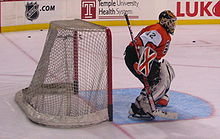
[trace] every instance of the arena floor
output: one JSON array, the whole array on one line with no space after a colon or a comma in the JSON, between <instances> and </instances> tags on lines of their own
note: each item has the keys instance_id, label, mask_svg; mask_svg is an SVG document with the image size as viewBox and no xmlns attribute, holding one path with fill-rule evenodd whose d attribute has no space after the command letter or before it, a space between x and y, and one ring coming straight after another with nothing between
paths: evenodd
<instances>
[{"instance_id":1,"label":"arena floor","mask_svg":"<svg viewBox=\"0 0 220 139\"><path fill-rule=\"evenodd\" d=\"M114 117L113 122L106 122L96 125L88 127L71 129L61 129L44 127L30 122L15 102L14 99L16 92L28 86L31 80L38 62L41 55L47 34L47 30L42 30L4 33L0 34L0 114L0 139L88 139L134 139L138 138L145 139L216 139L220 137L220 105L219 101L220 97L220 30L220 25L178 25L173 38L166 58L171 64L175 70L176 76L172 83L170 90L171 94L171 102L179 102L170 104L174 111L179 112L181 118L176 120L154 121L149 122L145 121L131 122L126 116L129 107L116 107L120 105L128 104L135 99L136 95L131 95L133 90L137 94L142 85L129 71L126 67L123 60L123 53L130 40L130 36L126 26L120 27L110 27L113 37L113 69ZM133 31L135 35L144 26L132 26ZM194 100L186 96L200 100L197 104ZM117 111L122 111L122 116L117 115ZM127 102L126 92L130 97ZM123 95L118 95L118 93L123 93ZM205 102L205 106L200 104Z\"/></svg>"}]
</instances>

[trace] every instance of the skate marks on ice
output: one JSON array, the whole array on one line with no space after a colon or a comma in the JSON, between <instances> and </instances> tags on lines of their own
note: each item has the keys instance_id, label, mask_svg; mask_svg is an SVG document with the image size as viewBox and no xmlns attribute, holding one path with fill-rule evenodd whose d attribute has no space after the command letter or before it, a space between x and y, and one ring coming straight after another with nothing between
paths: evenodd
<instances>
[{"instance_id":1,"label":"skate marks on ice","mask_svg":"<svg viewBox=\"0 0 220 139\"><path fill-rule=\"evenodd\" d=\"M193 119L206 118L214 114L214 110L213 106L206 101L198 97L193 96L189 94L171 90L170 89L169 94L170 101L167 107L161 107L162 111L166 111L178 113L178 118L175 120L186 120ZM139 93L141 90L141 88L132 88L130 89L114 89L113 92L113 122L117 124L126 124L139 123L148 122L150 121L144 120L139 120L129 119L128 116L128 111L132 102L134 102L135 98L139 95ZM152 119L150 122L155 122L172 121L176 121L174 120L157 117L152 121Z\"/></svg>"}]
</instances>

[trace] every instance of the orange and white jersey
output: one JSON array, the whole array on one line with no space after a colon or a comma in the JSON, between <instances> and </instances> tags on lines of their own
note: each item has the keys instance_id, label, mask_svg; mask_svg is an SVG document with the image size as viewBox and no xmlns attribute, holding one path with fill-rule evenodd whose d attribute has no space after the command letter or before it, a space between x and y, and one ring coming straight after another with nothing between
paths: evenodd
<instances>
[{"instance_id":1,"label":"orange and white jersey","mask_svg":"<svg viewBox=\"0 0 220 139\"><path fill-rule=\"evenodd\" d=\"M148 46L155 50L157 54L156 59L159 60L166 55L167 52L169 48L169 46L171 39L170 34L159 24L155 24L153 25L148 26L144 28L143 28L135 38L135 40L136 46ZM131 46L135 46L132 42L130 44Z\"/></svg>"}]
</instances>

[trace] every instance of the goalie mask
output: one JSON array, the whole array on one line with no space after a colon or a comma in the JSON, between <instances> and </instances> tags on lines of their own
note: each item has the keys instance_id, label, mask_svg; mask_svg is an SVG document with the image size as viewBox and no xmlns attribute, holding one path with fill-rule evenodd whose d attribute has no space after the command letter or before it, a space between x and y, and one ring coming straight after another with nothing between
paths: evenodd
<instances>
[{"instance_id":1,"label":"goalie mask","mask_svg":"<svg viewBox=\"0 0 220 139\"><path fill-rule=\"evenodd\" d=\"M166 11L161 12L159 16L159 24L160 24L165 28L167 32L173 35L173 34L175 30L175 23L177 19L175 15L169 10L164 10Z\"/></svg>"}]
</instances>

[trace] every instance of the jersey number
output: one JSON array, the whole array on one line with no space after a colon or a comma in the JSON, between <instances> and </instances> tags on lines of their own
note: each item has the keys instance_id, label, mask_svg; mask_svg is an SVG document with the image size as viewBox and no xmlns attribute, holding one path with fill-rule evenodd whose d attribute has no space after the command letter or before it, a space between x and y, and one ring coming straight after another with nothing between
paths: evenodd
<instances>
[{"instance_id":1,"label":"jersey number","mask_svg":"<svg viewBox=\"0 0 220 139\"><path fill-rule=\"evenodd\" d=\"M152 40L156 35L156 33L152 32L147 32L146 35L150 37Z\"/></svg>"}]
</instances>

